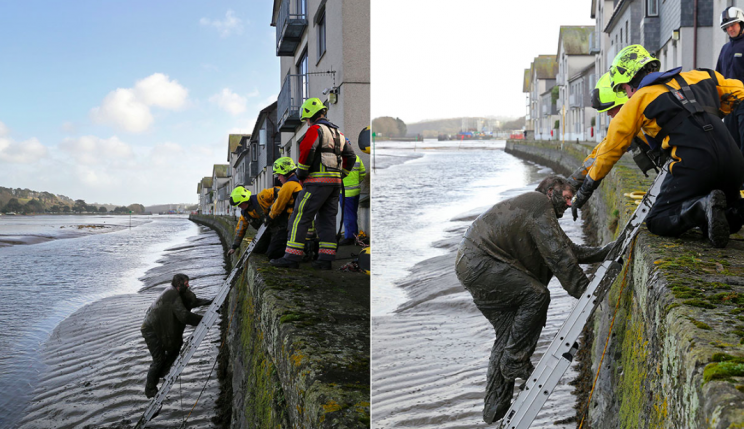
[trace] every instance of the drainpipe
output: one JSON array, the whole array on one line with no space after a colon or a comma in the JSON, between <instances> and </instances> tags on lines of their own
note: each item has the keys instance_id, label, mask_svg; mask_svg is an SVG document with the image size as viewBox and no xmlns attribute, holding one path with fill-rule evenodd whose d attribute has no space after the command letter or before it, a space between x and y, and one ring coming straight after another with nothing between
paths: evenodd
<instances>
[{"instance_id":1,"label":"drainpipe","mask_svg":"<svg viewBox=\"0 0 744 429\"><path fill-rule=\"evenodd\" d=\"M697 24L698 4L698 0L694 0L694 26L693 24L694 29L693 52L693 69L697 69L697 45L698 33Z\"/></svg>"}]
</instances>

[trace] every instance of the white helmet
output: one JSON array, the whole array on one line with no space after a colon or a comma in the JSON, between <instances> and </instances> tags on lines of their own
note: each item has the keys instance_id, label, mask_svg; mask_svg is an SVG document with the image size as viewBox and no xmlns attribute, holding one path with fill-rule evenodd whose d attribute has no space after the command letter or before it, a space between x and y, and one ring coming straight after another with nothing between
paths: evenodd
<instances>
[{"instance_id":1,"label":"white helmet","mask_svg":"<svg viewBox=\"0 0 744 429\"><path fill-rule=\"evenodd\" d=\"M727 27L737 22L744 23L744 11L738 7L729 7L725 8L721 15L720 22L720 28L725 31L726 27Z\"/></svg>"}]
</instances>

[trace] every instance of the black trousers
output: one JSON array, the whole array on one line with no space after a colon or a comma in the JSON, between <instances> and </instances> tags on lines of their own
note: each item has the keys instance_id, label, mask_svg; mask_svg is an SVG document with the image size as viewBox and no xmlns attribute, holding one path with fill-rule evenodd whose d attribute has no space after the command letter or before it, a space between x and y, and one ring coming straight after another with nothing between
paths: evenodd
<instances>
[{"instance_id":1,"label":"black trousers","mask_svg":"<svg viewBox=\"0 0 744 429\"><path fill-rule=\"evenodd\" d=\"M662 184L660 192L646 219L648 230L656 235L676 237L692 228L679 221L682 204L687 201L698 199L717 189L724 192L729 208L743 208L739 191L744 181L744 157L738 147L729 135L724 138L704 135L692 144L685 146L678 146L671 152L672 158L682 160L675 163Z\"/></svg>"}]
</instances>

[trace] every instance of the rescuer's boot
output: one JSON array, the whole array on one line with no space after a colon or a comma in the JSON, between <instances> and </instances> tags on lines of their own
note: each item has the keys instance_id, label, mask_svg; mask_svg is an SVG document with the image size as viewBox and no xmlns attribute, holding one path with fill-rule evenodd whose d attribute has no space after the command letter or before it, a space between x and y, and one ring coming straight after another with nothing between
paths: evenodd
<instances>
[{"instance_id":1,"label":"rescuer's boot","mask_svg":"<svg viewBox=\"0 0 744 429\"><path fill-rule=\"evenodd\" d=\"M270 264L273 266L281 268L299 268L299 263L295 261L290 260L285 257L281 257L283 258L274 259L270 260Z\"/></svg>"},{"instance_id":2,"label":"rescuer's boot","mask_svg":"<svg viewBox=\"0 0 744 429\"><path fill-rule=\"evenodd\" d=\"M744 199L739 199L731 204L726 210L726 217L729 224L729 230L731 234L739 232L744 224Z\"/></svg>"},{"instance_id":3,"label":"rescuer's boot","mask_svg":"<svg viewBox=\"0 0 744 429\"><path fill-rule=\"evenodd\" d=\"M680 233L686 230L696 226L700 227L712 245L717 248L723 248L727 245L730 233L730 229L729 224L726 218L726 198L724 193L719 190L713 190L711 193L704 197L693 200L687 201L683 203L679 217L679 221L684 227Z\"/></svg>"},{"instance_id":4,"label":"rescuer's boot","mask_svg":"<svg viewBox=\"0 0 744 429\"><path fill-rule=\"evenodd\" d=\"M332 268L332 262L327 260L316 260L312 262L311 266L316 269L323 270L331 270Z\"/></svg>"}]
</instances>

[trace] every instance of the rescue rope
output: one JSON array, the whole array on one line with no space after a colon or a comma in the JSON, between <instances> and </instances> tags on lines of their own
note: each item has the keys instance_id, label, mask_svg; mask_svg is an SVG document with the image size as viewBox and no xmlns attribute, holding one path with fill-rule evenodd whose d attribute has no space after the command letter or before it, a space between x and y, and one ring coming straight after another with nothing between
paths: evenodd
<instances>
[{"instance_id":1,"label":"rescue rope","mask_svg":"<svg viewBox=\"0 0 744 429\"><path fill-rule=\"evenodd\" d=\"M215 361L201 390L194 404L185 419L184 419L181 428L186 427L186 423L190 417L198 403L202 395L206 389L208 383L215 368L217 364L219 359L215 359ZM236 298L231 314L228 324L226 332L225 337L222 341L218 350L221 351L226 342L227 336L229 334L230 328L237 306L237 300Z\"/></svg>"},{"instance_id":2,"label":"rescue rope","mask_svg":"<svg viewBox=\"0 0 744 429\"><path fill-rule=\"evenodd\" d=\"M587 402L586 410L579 426L579 429L582 429L584 421L588 414L590 407L591 401L602 366L603 360L605 356L612 333L616 316L619 309L623 291L626 284L627 275L630 270L630 266L632 263L632 256L637 236L636 235L631 243L628 258L628 262L621 283L616 305L606 341L598 367Z\"/></svg>"}]
</instances>

